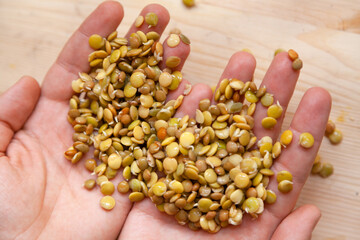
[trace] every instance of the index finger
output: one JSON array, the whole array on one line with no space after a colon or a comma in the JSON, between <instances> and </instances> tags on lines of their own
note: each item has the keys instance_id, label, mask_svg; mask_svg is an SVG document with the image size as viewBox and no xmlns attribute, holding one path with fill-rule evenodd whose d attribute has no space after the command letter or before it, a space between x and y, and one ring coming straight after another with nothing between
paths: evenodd
<instances>
[{"instance_id":1,"label":"index finger","mask_svg":"<svg viewBox=\"0 0 360 240\"><path fill-rule=\"evenodd\" d=\"M99 5L86 19L70 38L62 50L56 61L50 69L45 77L42 88L42 94L50 99L59 100L64 100L68 99L72 96L73 92L71 88L71 81L78 77L78 72L87 72L90 68L88 60L88 55L94 50L88 45L88 40L91 35L96 33L104 37L106 37L117 28L123 18L124 14L123 9L120 3L113 1L108 1Z\"/></svg>"}]
</instances>

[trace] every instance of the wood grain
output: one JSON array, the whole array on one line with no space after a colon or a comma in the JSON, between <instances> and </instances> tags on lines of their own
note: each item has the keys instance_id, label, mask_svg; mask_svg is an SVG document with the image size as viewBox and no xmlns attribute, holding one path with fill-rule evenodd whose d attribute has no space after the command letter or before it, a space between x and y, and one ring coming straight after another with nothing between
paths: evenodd
<instances>
[{"instance_id":1,"label":"wood grain","mask_svg":"<svg viewBox=\"0 0 360 240\"><path fill-rule=\"evenodd\" d=\"M185 77L193 83L202 82L212 85L216 84L227 61L233 53L244 48L250 48L257 60L257 69L254 76L256 83L260 82L272 59L274 50L280 47L285 49L292 48L297 50L304 62L304 68L286 116L284 127L288 126L303 93L310 87L321 86L329 90L333 98L332 118L343 132L345 137L343 143L337 146L331 146L325 138L320 153L323 160L335 165L335 175L325 180L315 176L310 177L298 201L298 205L309 203L317 205L322 210L322 217L313 234L313 239L358 239L360 235L360 160L356 152L360 144L360 94L360 1L354 0L343 1L333 0L303 1L281 0L257 1L235 0L220 1L216 0L198 0L196 8L188 9L183 6L180 0L158 0L153 2L161 3L168 8L172 18L166 33L175 27L179 28L190 37L192 52L183 70ZM0 0L0 92L4 91L14 83L23 75L32 75L40 82L68 38L81 22L99 3L94 0L38 0L28 1L24 0L10 1ZM147 1L143 0L124 1L125 17L118 31L124 33Z\"/></svg>"}]
</instances>

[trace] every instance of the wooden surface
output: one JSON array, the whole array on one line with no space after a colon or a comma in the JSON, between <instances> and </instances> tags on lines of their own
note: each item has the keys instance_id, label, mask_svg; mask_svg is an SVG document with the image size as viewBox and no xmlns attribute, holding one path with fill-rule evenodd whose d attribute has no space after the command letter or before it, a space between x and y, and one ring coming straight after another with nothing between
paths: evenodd
<instances>
[{"instance_id":1,"label":"wooden surface","mask_svg":"<svg viewBox=\"0 0 360 240\"><path fill-rule=\"evenodd\" d=\"M310 87L320 86L329 90L333 98L331 117L343 132L345 137L343 143L334 147L325 138L320 152L323 161L330 161L335 167L335 174L326 180L312 175L306 184L297 205L308 203L317 205L322 210L322 217L313 235L313 239L360 239L360 161L358 149L360 145L360 94L360 1L356 0L341 1L337 0L305 0L301 1L285 0L248 1L244 0L197 0L197 6L191 9L186 9L179 0L157 1L169 9L172 19L165 33L176 27L191 38L192 52L183 70L185 77L192 82L205 82L211 85L215 85L231 53L249 47L257 59L257 69L255 73L255 82L259 83L272 59L274 50L278 48L295 48L305 63L286 117L284 127L288 126L303 93ZM68 38L81 22L97 5L99 1L91 0L18 0L12 1L0 0L0 92L4 91L25 74L33 76L40 82ZM124 34L128 27L140 11L148 2L144 0L122 0L125 10L125 17L119 29Z\"/></svg>"}]
</instances>

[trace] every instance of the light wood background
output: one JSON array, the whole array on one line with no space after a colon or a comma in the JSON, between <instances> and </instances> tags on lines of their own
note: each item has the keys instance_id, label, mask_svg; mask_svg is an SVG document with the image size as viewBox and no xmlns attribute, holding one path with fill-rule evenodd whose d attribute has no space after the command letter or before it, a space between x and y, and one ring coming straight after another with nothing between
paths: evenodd
<instances>
[{"instance_id":1,"label":"light wood background","mask_svg":"<svg viewBox=\"0 0 360 240\"><path fill-rule=\"evenodd\" d=\"M322 210L322 217L313 234L313 239L341 240L346 239L360 239L360 160L359 156L360 134L360 0L341 1L337 0L265 0L261 1L233 0L198 0L196 8L188 9L183 6L181 0L160 0L152 2L159 2L168 8L172 18L166 33L176 26L191 39L192 52L183 70L185 77L194 83L205 82L211 85L215 85L227 61L234 52L246 48L250 48L257 59L257 69L255 73L255 81L259 83L272 59L274 50L280 47L285 49L292 48L297 50L305 64L287 114L284 127L288 126L303 93L310 87L320 86L329 90L333 98L331 118L343 132L345 137L343 143L335 147L329 144L328 140L324 139L320 152L323 161L330 161L335 167L335 174L326 180L314 175L310 177L298 201L298 205L309 203L317 205ZM0 92L4 91L25 74L31 75L41 82L47 70L54 61L61 48L71 34L88 14L96 7L99 1L91 0L0 0ZM119 31L124 33L140 11L148 2L144 0L122 0L125 10L125 17Z\"/></svg>"}]
</instances>

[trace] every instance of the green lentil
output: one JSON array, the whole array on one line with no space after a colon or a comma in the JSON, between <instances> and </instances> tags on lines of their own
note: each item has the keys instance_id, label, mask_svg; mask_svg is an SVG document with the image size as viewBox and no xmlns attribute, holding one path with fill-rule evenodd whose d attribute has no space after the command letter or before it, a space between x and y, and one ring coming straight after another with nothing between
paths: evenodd
<instances>
[{"instance_id":1,"label":"green lentil","mask_svg":"<svg viewBox=\"0 0 360 240\"><path fill-rule=\"evenodd\" d=\"M333 165L329 163L323 163L322 166L321 170L319 171L319 175L324 178L326 178L333 174Z\"/></svg>"},{"instance_id":2,"label":"green lentil","mask_svg":"<svg viewBox=\"0 0 360 240\"><path fill-rule=\"evenodd\" d=\"M146 14L145 18L145 22L150 26L156 26L158 23L158 17L155 13L151 12L150 12Z\"/></svg>"},{"instance_id":3,"label":"green lentil","mask_svg":"<svg viewBox=\"0 0 360 240\"><path fill-rule=\"evenodd\" d=\"M328 137L331 143L334 144L339 144L342 140L343 136L341 131L337 129L335 129L332 133L328 135Z\"/></svg>"},{"instance_id":4,"label":"green lentil","mask_svg":"<svg viewBox=\"0 0 360 240\"><path fill-rule=\"evenodd\" d=\"M283 193L287 193L291 191L293 188L293 183L291 181L287 180L285 180L281 181L278 185L278 190Z\"/></svg>"}]
</instances>

